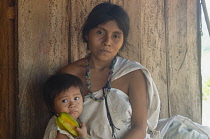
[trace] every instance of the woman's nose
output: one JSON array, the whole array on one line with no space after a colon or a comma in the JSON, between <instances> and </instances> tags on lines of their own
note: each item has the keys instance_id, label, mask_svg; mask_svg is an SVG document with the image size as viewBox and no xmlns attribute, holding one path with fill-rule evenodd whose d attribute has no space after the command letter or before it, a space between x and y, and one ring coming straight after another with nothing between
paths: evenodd
<instances>
[{"instance_id":1,"label":"woman's nose","mask_svg":"<svg viewBox=\"0 0 210 139\"><path fill-rule=\"evenodd\" d=\"M111 46L111 35L107 35L109 34L105 35L103 43L104 46Z\"/></svg>"}]
</instances>

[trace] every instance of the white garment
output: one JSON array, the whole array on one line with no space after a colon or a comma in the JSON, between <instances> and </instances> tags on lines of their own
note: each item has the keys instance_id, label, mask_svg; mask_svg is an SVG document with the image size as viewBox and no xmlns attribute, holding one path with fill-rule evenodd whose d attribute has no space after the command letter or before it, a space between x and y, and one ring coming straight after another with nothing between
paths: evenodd
<instances>
[{"instance_id":1,"label":"white garment","mask_svg":"<svg viewBox=\"0 0 210 139\"><path fill-rule=\"evenodd\" d=\"M190 119L189 118L178 115L176 115L172 117L167 119L163 119L159 120L159 122L157 128L160 132L160 139L210 139L210 128L206 126L203 126L199 124L194 122Z\"/></svg>"},{"instance_id":2,"label":"white garment","mask_svg":"<svg viewBox=\"0 0 210 139\"><path fill-rule=\"evenodd\" d=\"M159 95L153 80L148 70L139 63L128 60L118 56L117 59L114 70L113 75L112 81L113 81L133 71L141 69L145 75L147 80L148 100L147 119L147 123L148 127L152 132L156 128L158 121L160 110L160 102ZM84 101L84 108L82 113L80 116L80 120L85 123L88 129L88 133L95 139L112 139L112 133L107 116L105 101L100 102L94 101L87 96L85 96ZM107 99L108 104L111 117L114 124L117 128L120 128L120 130L115 130L118 138L122 137L131 127L131 122L132 110L131 105L129 101L129 97L125 93L120 90L115 88L111 88L110 92ZM93 93L97 98L103 95L102 89Z\"/></svg>"},{"instance_id":3,"label":"white garment","mask_svg":"<svg viewBox=\"0 0 210 139\"><path fill-rule=\"evenodd\" d=\"M63 134L68 135L66 136L70 139L75 139L73 136L66 131L64 130L62 130L57 126L56 121L56 116L53 116L49 121L46 129L45 132L43 139L55 139L57 135L57 131L58 131Z\"/></svg>"}]
</instances>

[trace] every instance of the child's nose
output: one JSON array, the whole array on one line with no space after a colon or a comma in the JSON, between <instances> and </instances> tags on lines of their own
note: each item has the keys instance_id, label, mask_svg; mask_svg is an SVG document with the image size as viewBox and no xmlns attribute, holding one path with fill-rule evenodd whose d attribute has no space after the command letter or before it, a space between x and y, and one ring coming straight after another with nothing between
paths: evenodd
<instances>
[{"instance_id":1,"label":"child's nose","mask_svg":"<svg viewBox=\"0 0 210 139\"><path fill-rule=\"evenodd\" d=\"M74 102L70 102L69 107L70 108L74 108L76 106Z\"/></svg>"}]
</instances>

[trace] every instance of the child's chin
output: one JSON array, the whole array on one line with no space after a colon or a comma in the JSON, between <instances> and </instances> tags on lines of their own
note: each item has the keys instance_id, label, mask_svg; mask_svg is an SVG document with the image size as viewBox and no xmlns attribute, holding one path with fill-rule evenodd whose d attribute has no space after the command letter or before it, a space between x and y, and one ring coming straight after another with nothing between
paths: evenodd
<instances>
[{"instance_id":1,"label":"child's chin","mask_svg":"<svg viewBox=\"0 0 210 139\"><path fill-rule=\"evenodd\" d=\"M78 114L76 113L66 113L69 115L73 118L76 119L78 118Z\"/></svg>"}]
</instances>

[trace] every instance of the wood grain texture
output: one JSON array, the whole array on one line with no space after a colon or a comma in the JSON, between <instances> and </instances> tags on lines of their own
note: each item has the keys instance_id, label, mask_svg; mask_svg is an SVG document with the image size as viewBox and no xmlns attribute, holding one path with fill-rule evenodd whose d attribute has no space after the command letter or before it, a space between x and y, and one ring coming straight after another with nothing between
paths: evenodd
<instances>
[{"instance_id":1,"label":"wood grain texture","mask_svg":"<svg viewBox=\"0 0 210 139\"><path fill-rule=\"evenodd\" d=\"M148 68L153 78L159 92L160 97L161 101L161 109L160 118L165 118L169 117L168 112L168 103L167 88L166 61L166 54L165 38L165 34L164 13L164 1L156 0L144 0L142 1L141 10L141 29L140 27L141 35L141 63L147 68Z\"/></svg>"},{"instance_id":2,"label":"wood grain texture","mask_svg":"<svg viewBox=\"0 0 210 139\"><path fill-rule=\"evenodd\" d=\"M88 15L91 11L93 7L94 7L98 4L105 1L106 0L86 0L84 1L72 0L70 1L69 2L69 16L71 20L70 21L70 26L69 43L70 47L69 56L69 62L73 62L79 59L84 57L88 53L86 49L86 45L87 44L83 43L82 37L82 33L81 30L84 23Z\"/></svg>"},{"instance_id":3,"label":"wood grain texture","mask_svg":"<svg viewBox=\"0 0 210 139\"><path fill-rule=\"evenodd\" d=\"M33 139L42 138L46 126L49 119L49 112L46 108L42 95L42 86L48 75L54 74L60 67L66 65L68 62L68 40L69 22L67 10L68 0L38 0L34 1L22 0L18 0L18 40L19 38L18 47L18 52L19 58L18 62L19 78L19 88L18 101L19 103L17 107L18 111L18 119L17 128L18 138L22 138Z\"/></svg>"},{"instance_id":4,"label":"wood grain texture","mask_svg":"<svg viewBox=\"0 0 210 139\"><path fill-rule=\"evenodd\" d=\"M118 5L122 6L128 14L130 19L130 30L128 38L128 41L129 45L128 45L123 49L121 50L119 54L124 57L130 60L134 60L140 62L140 55L141 57L140 50L141 46L140 45L141 40L140 42L141 35L140 31L141 23L140 25L141 17L141 12L140 8L133 8L136 7L141 7L141 1L137 0L128 1L124 0L110 0L110 2Z\"/></svg>"},{"instance_id":5,"label":"wood grain texture","mask_svg":"<svg viewBox=\"0 0 210 139\"><path fill-rule=\"evenodd\" d=\"M114 0L112 2L120 5L125 8L129 15L131 28L128 40L132 45L127 48L123 50L122 55L127 58L139 62L149 70L156 84L159 91L160 97L162 101L161 104L161 112L160 117L165 118L169 116L168 113L167 80L166 67L165 34L164 11L164 2L157 0L134 0L130 1Z\"/></svg>"},{"instance_id":6,"label":"wood grain texture","mask_svg":"<svg viewBox=\"0 0 210 139\"><path fill-rule=\"evenodd\" d=\"M0 138L4 139L11 139L15 138L15 127L16 125L14 121L16 121L15 116L15 107L16 103L15 98L16 90L16 77L17 69L15 65L16 56L15 55L15 42L14 38L15 38L14 34L15 30L14 31L15 25L15 21L10 19L15 19L10 17L12 16L10 15L14 15L14 11L11 10L12 9L14 10L14 1L12 0L2 0L0 4L0 24L1 22L0 29L0 122L1 120L0 129Z\"/></svg>"},{"instance_id":7,"label":"wood grain texture","mask_svg":"<svg viewBox=\"0 0 210 139\"><path fill-rule=\"evenodd\" d=\"M5 138L7 138L9 134L9 113L9 97L8 99L9 91L9 78L8 80L9 72L8 66L7 64L9 63L8 52L9 54L8 45L9 45L8 38L8 28L7 26L8 22L7 15L7 11L8 5L6 0L3 0L0 5L0 16L1 14L0 21L1 24L0 29L0 85L0 104L1 102L0 109L0 121L5 121L5 123L1 124L0 125L0 137Z\"/></svg>"},{"instance_id":8,"label":"wood grain texture","mask_svg":"<svg viewBox=\"0 0 210 139\"><path fill-rule=\"evenodd\" d=\"M201 104L200 79L198 55L197 46L197 2L196 0L168 0L166 3L166 34L166 40L167 52L168 58L167 56L168 74L168 86L169 102L170 116L177 114L185 116L190 118L196 122L201 123Z\"/></svg>"}]
</instances>

